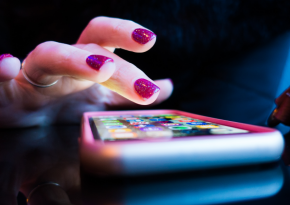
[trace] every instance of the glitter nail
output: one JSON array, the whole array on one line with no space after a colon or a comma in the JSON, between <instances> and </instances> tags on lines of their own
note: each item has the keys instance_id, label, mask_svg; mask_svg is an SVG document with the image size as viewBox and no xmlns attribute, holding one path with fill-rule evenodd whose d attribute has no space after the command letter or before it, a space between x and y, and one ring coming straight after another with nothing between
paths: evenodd
<instances>
[{"instance_id":1,"label":"glitter nail","mask_svg":"<svg viewBox=\"0 0 290 205\"><path fill-rule=\"evenodd\" d=\"M141 78L141 79L136 80L134 84L134 87L137 93L145 100L149 99L153 94L158 92L159 90L160 92L160 88L156 85L149 81Z\"/></svg>"},{"instance_id":2,"label":"glitter nail","mask_svg":"<svg viewBox=\"0 0 290 205\"><path fill-rule=\"evenodd\" d=\"M98 55L91 55L87 57L86 62L90 67L95 69L98 70L100 69L103 64L110 62L114 62L114 60L110 58L104 56Z\"/></svg>"},{"instance_id":3,"label":"glitter nail","mask_svg":"<svg viewBox=\"0 0 290 205\"><path fill-rule=\"evenodd\" d=\"M139 28L137 29L135 29L132 34L132 38L137 42L141 44L145 44L155 38L156 38L156 35L152 32L148 30Z\"/></svg>"}]
</instances>

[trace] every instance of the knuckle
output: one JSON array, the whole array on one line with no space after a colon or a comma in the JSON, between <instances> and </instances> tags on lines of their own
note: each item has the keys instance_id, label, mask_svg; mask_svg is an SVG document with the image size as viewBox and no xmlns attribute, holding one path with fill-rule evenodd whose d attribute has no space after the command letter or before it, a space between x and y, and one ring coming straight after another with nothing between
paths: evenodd
<instances>
[{"instance_id":1,"label":"knuckle","mask_svg":"<svg viewBox=\"0 0 290 205\"><path fill-rule=\"evenodd\" d=\"M123 22L119 22L115 24L112 28L111 33L114 35L118 35L121 31L124 26Z\"/></svg>"},{"instance_id":2,"label":"knuckle","mask_svg":"<svg viewBox=\"0 0 290 205\"><path fill-rule=\"evenodd\" d=\"M98 26L98 24L102 21L104 21L108 19L108 17L101 16L97 16L99 17L96 17L90 20L90 21L88 25L89 27L93 27Z\"/></svg>"},{"instance_id":3,"label":"knuckle","mask_svg":"<svg viewBox=\"0 0 290 205\"><path fill-rule=\"evenodd\" d=\"M121 72L125 71L129 71L137 68L134 64L127 62L123 62L125 63L121 63L119 67L120 69L121 70L123 71Z\"/></svg>"},{"instance_id":4,"label":"knuckle","mask_svg":"<svg viewBox=\"0 0 290 205\"><path fill-rule=\"evenodd\" d=\"M86 50L91 51L99 48L100 47L96 44L94 43L89 43L85 45L81 48L84 50Z\"/></svg>"},{"instance_id":5,"label":"knuckle","mask_svg":"<svg viewBox=\"0 0 290 205\"><path fill-rule=\"evenodd\" d=\"M45 41L47 42L40 43L35 49L35 50L40 51L44 50L56 45L58 43L54 41Z\"/></svg>"},{"instance_id":6,"label":"knuckle","mask_svg":"<svg viewBox=\"0 0 290 205\"><path fill-rule=\"evenodd\" d=\"M128 20L126 20L118 19L112 27L112 30L111 31L113 35L119 35L124 32L125 29L130 27L130 24L131 26L133 22Z\"/></svg>"},{"instance_id":7,"label":"knuckle","mask_svg":"<svg viewBox=\"0 0 290 205\"><path fill-rule=\"evenodd\" d=\"M124 75L128 76L127 77L131 75L133 73L135 73L131 71L135 71L137 68L134 64L127 62L123 62L125 63L122 63L119 65L117 70L115 71L114 75L118 78L123 78Z\"/></svg>"},{"instance_id":8,"label":"knuckle","mask_svg":"<svg viewBox=\"0 0 290 205\"><path fill-rule=\"evenodd\" d=\"M43 42L37 45L34 50L29 53L28 57L33 60L36 64L40 58L41 60L41 56L45 54L47 51L55 42L51 41L45 41L47 42Z\"/></svg>"},{"instance_id":9,"label":"knuckle","mask_svg":"<svg viewBox=\"0 0 290 205\"><path fill-rule=\"evenodd\" d=\"M65 63L63 62L68 62L70 58L70 52L66 49L60 46L56 46L54 47L53 47L51 51L52 51L53 58L55 61L53 62L57 65Z\"/></svg>"},{"instance_id":10,"label":"knuckle","mask_svg":"<svg viewBox=\"0 0 290 205\"><path fill-rule=\"evenodd\" d=\"M93 28L101 26L103 24L108 24L112 25L111 27L111 31L114 35L115 33L117 34L124 29L134 25L136 23L130 20L126 20L117 18L112 18L103 16L99 16L90 20L89 24L88 25L89 28Z\"/></svg>"},{"instance_id":11,"label":"knuckle","mask_svg":"<svg viewBox=\"0 0 290 205\"><path fill-rule=\"evenodd\" d=\"M36 61L39 60L41 61L39 63L43 64L43 60L47 59L48 60L49 60L51 65L55 64L59 64L69 59L70 53L66 48L59 43L54 41L47 41L40 44L35 48L31 54L32 56ZM51 61L53 58L53 62ZM48 56L50 57L45 57Z\"/></svg>"}]
</instances>

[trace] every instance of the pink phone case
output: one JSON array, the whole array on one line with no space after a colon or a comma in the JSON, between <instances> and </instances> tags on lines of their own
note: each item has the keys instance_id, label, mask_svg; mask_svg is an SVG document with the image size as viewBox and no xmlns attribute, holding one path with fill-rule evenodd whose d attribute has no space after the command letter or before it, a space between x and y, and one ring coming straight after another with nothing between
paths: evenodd
<instances>
[{"instance_id":1,"label":"pink phone case","mask_svg":"<svg viewBox=\"0 0 290 205\"><path fill-rule=\"evenodd\" d=\"M258 163L263 163L278 160L281 156L284 146L284 141L280 132L274 129L270 128L234 122L202 116L177 110L138 110L136 111L118 111L90 112L84 113L82 121L82 130L80 142L80 150L81 162L84 168L93 173L130 175L141 174L146 174L171 171L189 170L230 166ZM151 114L155 115L162 114L170 114L181 115L214 123L250 131L250 133L236 134L206 135L190 137L171 138L170 140L161 140L145 141L141 140L131 141L118 141L105 143L100 140L95 140L91 128L89 120L92 116L140 115L146 115Z\"/></svg>"}]
</instances>

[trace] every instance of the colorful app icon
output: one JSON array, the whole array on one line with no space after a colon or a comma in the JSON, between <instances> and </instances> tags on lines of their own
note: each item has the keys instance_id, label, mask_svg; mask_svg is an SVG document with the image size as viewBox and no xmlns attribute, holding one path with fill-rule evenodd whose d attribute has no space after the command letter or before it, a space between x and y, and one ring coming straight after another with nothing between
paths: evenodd
<instances>
[{"instance_id":1,"label":"colorful app icon","mask_svg":"<svg viewBox=\"0 0 290 205\"><path fill-rule=\"evenodd\" d=\"M170 115L168 116L164 117L166 118L181 118L183 116L179 116Z\"/></svg>"},{"instance_id":2,"label":"colorful app icon","mask_svg":"<svg viewBox=\"0 0 290 205\"><path fill-rule=\"evenodd\" d=\"M125 120L128 122L143 122L145 120L137 119L135 120Z\"/></svg>"},{"instance_id":3,"label":"colorful app icon","mask_svg":"<svg viewBox=\"0 0 290 205\"><path fill-rule=\"evenodd\" d=\"M179 126L183 124L175 123L165 123L160 125L165 126Z\"/></svg>"},{"instance_id":4,"label":"colorful app icon","mask_svg":"<svg viewBox=\"0 0 290 205\"><path fill-rule=\"evenodd\" d=\"M117 125L115 126L106 126L107 129L118 129L127 128L127 126L121 125Z\"/></svg>"},{"instance_id":5,"label":"colorful app icon","mask_svg":"<svg viewBox=\"0 0 290 205\"><path fill-rule=\"evenodd\" d=\"M121 121L118 120L110 120L106 121L101 121L104 123L117 123Z\"/></svg>"},{"instance_id":6,"label":"colorful app icon","mask_svg":"<svg viewBox=\"0 0 290 205\"><path fill-rule=\"evenodd\" d=\"M172 118L172 120L190 120L187 118Z\"/></svg>"},{"instance_id":7,"label":"colorful app icon","mask_svg":"<svg viewBox=\"0 0 290 205\"><path fill-rule=\"evenodd\" d=\"M117 120L117 118L101 118L100 121L108 121Z\"/></svg>"},{"instance_id":8,"label":"colorful app icon","mask_svg":"<svg viewBox=\"0 0 290 205\"><path fill-rule=\"evenodd\" d=\"M179 122L196 122L193 120L179 120Z\"/></svg>"},{"instance_id":9,"label":"colorful app icon","mask_svg":"<svg viewBox=\"0 0 290 205\"><path fill-rule=\"evenodd\" d=\"M173 127L168 127L169 129L174 130L188 130L193 129L191 127L183 126L171 126Z\"/></svg>"},{"instance_id":10,"label":"colorful app icon","mask_svg":"<svg viewBox=\"0 0 290 205\"><path fill-rule=\"evenodd\" d=\"M145 132L152 131L161 131L164 129L157 127L147 127L143 128L140 128L140 130Z\"/></svg>"},{"instance_id":11,"label":"colorful app icon","mask_svg":"<svg viewBox=\"0 0 290 205\"><path fill-rule=\"evenodd\" d=\"M153 117L155 115L139 115L139 117Z\"/></svg>"},{"instance_id":12,"label":"colorful app icon","mask_svg":"<svg viewBox=\"0 0 290 205\"><path fill-rule=\"evenodd\" d=\"M148 120L152 121L167 121L167 119L161 118L153 118Z\"/></svg>"},{"instance_id":13,"label":"colorful app icon","mask_svg":"<svg viewBox=\"0 0 290 205\"><path fill-rule=\"evenodd\" d=\"M208 123L202 122L189 122L191 123L187 123L185 124L192 125L206 125Z\"/></svg>"},{"instance_id":14,"label":"colorful app icon","mask_svg":"<svg viewBox=\"0 0 290 205\"><path fill-rule=\"evenodd\" d=\"M107 126L119 125L123 125L123 123L105 123L104 121L104 125Z\"/></svg>"},{"instance_id":15,"label":"colorful app icon","mask_svg":"<svg viewBox=\"0 0 290 205\"><path fill-rule=\"evenodd\" d=\"M174 123L171 121L156 121L156 123Z\"/></svg>"},{"instance_id":16,"label":"colorful app icon","mask_svg":"<svg viewBox=\"0 0 290 205\"><path fill-rule=\"evenodd\" d=\"M154 127L154 125L150 124L142 124L138 125L134 125L135 128L139 128L148 127Z\"/></svg>"},{"instance_id":17,"label":"colorful app icon","mask_svg":"<svg viewBox=\"0 0 290 205\"><path fill-rule=\"evenodd\" d=\"M149 124L149 122L130 122L130 125L134 125L145 124Z\"/></svg>"},{"instance_id":18,"label":"colorful app icon","mask_svg":"<svg viewBox=\"0 0 290 205\"><path fill-rule=\"evenodd\" d=\"M122 118L125 120L135 120L140 118L130 117L128 118Z\"/></svg>"},{"instance_id":19,"label":"colorful app icon","mask_svg":"<svg viewBox=\"0 0 290 205\"><path fill-rule=\"evenodd\" d=\"M215 125L197 125L196 127L200 129L208 129L215 128L219 128L219 126Z\"/></svg>"},{"instance_id":20,"label":"colorful app icon","mask_svg":"<svg viewBox=\"0 0 290 205\"><path fill-rule=\"evenodd\" d=\"M130 129L112 129L108 131L110 132L119 133L128 132L132 132L132 130Z\"/></svg>"},{"instance_id":21,"label":"colorful app icon","mask_svg":"<svg viewBox=\"0 0 290 205\"><path fill-rule=\"evenodd\" d=\"M113 133L112 136L114 139L127 139L130 138L128 139L133 138L137 138L137 134L135 133L131 133L133 132L129 133Z\"/></svg>"}]
</instances>

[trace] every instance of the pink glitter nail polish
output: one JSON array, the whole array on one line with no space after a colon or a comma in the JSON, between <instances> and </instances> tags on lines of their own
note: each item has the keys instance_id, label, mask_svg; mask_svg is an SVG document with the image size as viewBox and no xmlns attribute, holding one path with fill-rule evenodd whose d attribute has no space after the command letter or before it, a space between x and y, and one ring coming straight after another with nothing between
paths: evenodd
<instances>
[{"instance_id":1,"label":"pink glitter nail polish","mask_svg":"<svg viewBox=\"0 0 290 205\"><path fill-rule=\"evenodd\" d=\"M0 56L0 61L4 59L4 58L13 57L15 57L10 54L3 54L1 55Z\"/></svg>"},{"instance_id":2,"label":"pink glitter nail polish","mask_svg":"<svg viewBox=\"0 0 290 205\"><path fill-rule=\"evenodd\" d=\"M154 33L148 30L139 28L137 29L135 29L132 34L132 38L137 42L141 44L145 44L155 38L157 36Z\"/></svg>"},{"instance_id":3,"label":"pink glitter nail polish","mask_svg":"<svg viewBox=\"0 0 290 205\"><path fill-rule=\"evenodd\" d=\"M114 62L114 60L110 58L104 56L98 55L91 55L87 57L86 62L90 67L94 69L99 70L103 64L110 62Z\"/></svg>"},{"instance_id":4,"label":"pink glitter nail polish","mask_svg":"<svg viewBox=\"0 0 290 205\"><path fill-rule=\"evenodd\" d=\"M150 98L153 94L158 92L159 90L160 92L160 88L156 85L149 81L141 78L141 79L136 80L134 84L134 87L137 93L145 100Z\"/></svg>"}]
</instances>

